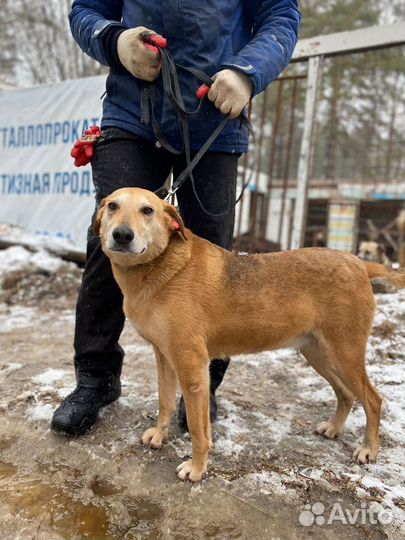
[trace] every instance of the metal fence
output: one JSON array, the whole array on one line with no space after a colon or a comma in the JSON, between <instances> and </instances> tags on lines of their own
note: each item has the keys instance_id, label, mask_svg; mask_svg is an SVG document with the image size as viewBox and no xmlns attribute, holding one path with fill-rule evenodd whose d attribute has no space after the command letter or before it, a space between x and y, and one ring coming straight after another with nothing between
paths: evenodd
<instances>
[{"instance_id":1,"label":"metal fence","mask_svg":"<svg viewBox=\"0 0 405 540\"><path fill-rule=\"evenodd\" d=\"M255 127L256 137L250 152L241 159L240 182L250 180L249 187L238 207L235 230L235 249L251 252L294 248L309 245L327 245L332 201L346 201L357 207L350 242L354 251L359 240L375 235L375 229L382 231L380 235L396 257L398 249L398 236L395 226L388 227L402 206L405 195L405 77L403 69L403 54L405 50L405 22L395 24L299 41L291 66L250 106L249 115Z\"/></svg>"}]
</instances>

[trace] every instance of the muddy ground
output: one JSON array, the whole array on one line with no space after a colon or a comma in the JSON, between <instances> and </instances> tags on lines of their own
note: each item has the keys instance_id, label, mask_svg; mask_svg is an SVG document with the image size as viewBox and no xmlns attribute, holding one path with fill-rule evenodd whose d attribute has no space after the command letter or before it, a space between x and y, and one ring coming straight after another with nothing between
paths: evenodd
<instances>
[{"instance_id":1,"label":"muddy ground","mask_svg":"<svg viewBox=\"0 0 405 540\"><path fill-rule=\"evenodd\" d=\"M405 293L378 295L378 311L368 352L369 375L385 398L382 426L382 447L377 464L360 467L350 457L362 438L365 420L362 408L356 405L340 438L332 442L313 434L317 423L333 414L335 404L334 393L297 352L289 350L234 358L218 394L219 417L213 428L214 447L210 455L209 475L198 485L180 482L174 468L191 454L190 436L181 432L173 419L170 441L159 451L141 447L140 434L154 422L157 412L157 382L152 349L127 324L121 341L126 351L122 398L102 411L97 425L87 434L74 440L49 432L49 419L62 398L73 389L72 346L74 323L74 299L81 272L65 264L51 272L23 271L8 278L0 296L0 539L212 539L403 538L405 534Z\"/></svg>"}]
</instances>

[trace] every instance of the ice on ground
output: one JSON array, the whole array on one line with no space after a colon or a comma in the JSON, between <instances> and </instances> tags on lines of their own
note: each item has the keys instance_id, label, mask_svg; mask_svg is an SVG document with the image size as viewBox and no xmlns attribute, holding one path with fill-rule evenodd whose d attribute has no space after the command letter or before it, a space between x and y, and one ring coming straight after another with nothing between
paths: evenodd
<instances>
[{"instance_id":1,"label":"ice on ground","mask_svg":"<svg viewBox=\"0 0 405 540\"><path fill-rule=\"evenodd\" d=\"M238 414L238 410L230 400L221 399L222 414L217 421L217 425L225 428L225 435L217 439L214 438L214 446L216 451L220 451L227 455L237 454L243 450L245 439L250 430L250 429L242 417Z\"/></svg>"},{"instance_id":2,"label":"ice on ground","mask_svg":"<svg viewBox=\"0 0 405 540\"><path fill-rule=\"evenodd\" d=\"M253 494L258 493L262 495L277 495L285 497L297 496L296 490L291 488L286 487L285 483L291 481L291 477L286 474L281 474L271 471L264 471L259 473L253 473L246 475L243 479L245 485L247 483L249 491L245 492L247 496L249 493Z\"/></svg>"},{"instance_id":3,"label":"ice on ground","mask_svg":"<svg viewBox=\"0 0 405 540\"><path fill-rule=\"evenodd\" d=\"M49 368L44 372L37 375L32 378L32 381L44 385L49 385L64 378L66 371L59 369Z\"/></svg>"},{"instance_id":4,"label":"ice on ground","mask_svg":"<svg viewBox=\"0 0 405 540\"><path fill-rule=\"evenodd\" d=\"M55 408L53 404L37 403L31 407L28 411L28 417L34 420L41 420L50 421L52 417Z\"/></svg>"}]
</instances>

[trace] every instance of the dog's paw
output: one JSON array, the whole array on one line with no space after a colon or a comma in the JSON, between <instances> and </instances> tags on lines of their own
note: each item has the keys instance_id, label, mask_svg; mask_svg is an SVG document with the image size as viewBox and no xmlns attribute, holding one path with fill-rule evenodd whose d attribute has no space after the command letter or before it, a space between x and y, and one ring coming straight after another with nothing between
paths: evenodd
<instances>
[{"instance_id":1,"label":"dog's paw","mask_svg":"<svg viewBox=\"0 0 405 540\"><path fill-rule=\"evenodd\" d=\"M203 476L206 471L206 467L202 469L198 468L193 464L191 460L184 462L177 467L176 471L179 478L184 481L188 479L193 482L197 482L201 480Z\"/></svg>"},{"instance_id":2,"label":"dog's paw","mask_svg":"<svg viewBox=\"0 0 405 540\"><path fill-rule=\"evenodd\" d=\"M162 447L163 443L166 439L166 432L156 427L148 428L143 434L142 439L142 444L151 448L157 449Z\"/></svg>"},{"instance_id":3,"label":"dog's paw","mask_svg":"<svg viewBox=\"0 0 405 540\"><path fill-rule=\"evenodd\" d=\"M375 463L378 451L378 450L370 448L371 447L360 447L355 450L353 454L353 458L361 464Z\"/></svg>"},{"instance_id":4,"label":"dog's paw","mask_svg":"<svg viewBox=\"0 0 405 540\"><path fill-rule=\"evenodd\" d=\"M315 432L320 435L327 438L332 439L336 438L338 437L340 432L336 427L334 423L330 421L323 421L316 426Z\"/></svg>"}]
</instances>

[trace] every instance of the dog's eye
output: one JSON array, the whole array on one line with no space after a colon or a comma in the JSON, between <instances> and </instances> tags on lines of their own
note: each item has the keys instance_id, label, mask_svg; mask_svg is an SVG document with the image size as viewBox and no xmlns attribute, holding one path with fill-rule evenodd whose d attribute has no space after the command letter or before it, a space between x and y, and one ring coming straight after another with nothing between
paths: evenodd
<instances>
[{"instance_id":1,"label":"dog's eye","mask_svg":"<svg viewBox=\"0 0 405 540\"><path fill-rule=\"evenodd\" d=\"M153 208L149 206L145 206L142 210L143 214L148 215L152 214L154 211L154 209Z\"/></svg>"},{"instance_id":2,"label":"dog's eye","mask_svg":"<svg viewBox=\"0 0 405 540\"><path fill-rule=\"evenodd\" d=\"M118 207L117 203L113 202L110 202L108 205L109 210L114 211L115 209L116 211Z\"/></svg>"}]
</instances>

